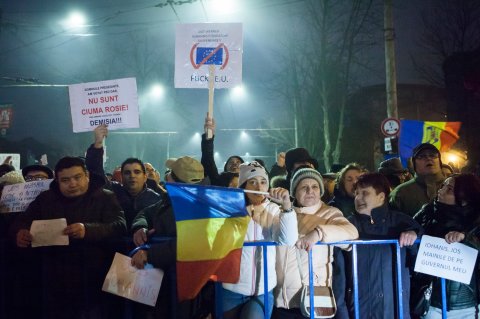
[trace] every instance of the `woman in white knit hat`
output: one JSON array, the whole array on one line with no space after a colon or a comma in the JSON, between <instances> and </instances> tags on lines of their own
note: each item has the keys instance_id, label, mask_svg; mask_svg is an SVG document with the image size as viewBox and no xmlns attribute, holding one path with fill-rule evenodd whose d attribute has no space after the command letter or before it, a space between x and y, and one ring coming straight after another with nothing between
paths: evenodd
<instances>
[{"instance_id":1,"label":"woman in white knit hat","mask_svg":"<svg viewBox=\"0 0 480 319\"><path fill-rule=\"evenodd\" d=\"M245 189L246 193L247 211L251 217L245 237L245 242L266 241L274 241L282 245L293 246L298 238L296 215L293 211L288 190L281 188L272 188L267 196L269 184L268 176L264 167L255 161L250 163L244 163L240 165L239 182L239 187ZM244 319L261 318L270 318L273 305L273 289L276 284L275 261L275 246L267 246L268 286L268 307L266 311L267 316L264 317L264 274L263 269L264 258L261 247L249 247L243 247L240 268L240 278L237 284L223 284L223 318L239 318ZM281 205L273 203L270 198Z\"/></svg>"},{"instance_id":2,"label":"woman in white knit hat","mask_svg":"<svg viewBox=\"0 0 480 319\"><path fill-rule=\"evenodd\" d=\"M276 270L277 274L277 286L274 291L276 307L272 318L304 318L300 309L302 285L309 285L308 251L313 249L313 282L315 286L325 286L332 287L332 273L333 247L325 245L314 245L319 241L325 243L352 240L358 238L358 231L343 215L339 209L329 206L321 201L324 190L323 182L321 174L313 168L301 167L293 174L290 189L294 198L294 209L297 214L299 238L294 247L277 246Z\"/></svg>"}]
</instances>

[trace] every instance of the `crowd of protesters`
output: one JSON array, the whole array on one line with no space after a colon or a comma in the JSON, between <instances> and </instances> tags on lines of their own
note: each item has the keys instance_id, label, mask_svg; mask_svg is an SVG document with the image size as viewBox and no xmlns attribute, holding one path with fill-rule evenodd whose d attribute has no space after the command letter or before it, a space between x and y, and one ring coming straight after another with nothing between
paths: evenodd
<instances>
[{"instance_id":1,"label":"crowd of protesters","mask_svg":"<svg viewBox=\"0 0 480 319\"><path fill-rule=\"evenodd\" d=\"M411 170L403 166L399 158L387 159L372 173L358 163L338 164L328 172L318 172L318 163L305 148L294 148L278 154L277 161L269 171L258 161L246 162L239 155L230 156L220 173L214 160L215 121L207 116L203 129L211 133L202 136L200 161L188 156L168 160L164 181L152 165L134 157L128 158L111 174L105 173L103 166L103 141L108 135L108 126L100 125L94 131L94 142L87 148L86 159L68 156L59 160L53 170L44 165L30 165L17 172L7 161L0 166L0 190L6 185L52 179L49 189L39 194L24 212L0 214L2 247L0 305L1 318L214 318L306 318L301 309L301 290L309 283L308 250L313 252L313 281L315 286L332 287L336 301L336 318L354 318L352 263L357 262L360 318L398 318L398 312L394 249L390 246L360 245L354 262L350 245L316 245L350 240L397 239L401 250L403 318L442 318L441 283L438 278L416 274L413 270L417 249L416 240L424 234L444 238L447 243L459 242L476 249L480 248L480 179L476 174L455 172L443 164L439 150L433 144L423 143L412 150ZM219 290L209 281L195 299L179 302L175 297L175 270L177 245L189 245L175 242L176 227L172 204L163 182L170 182L235 187L254 192L245 193L247 213L250 217L245 242L274 241L279 245L267 247L268 273L264 286L264 257L261 248L243 247L239 282L224 283ZM155 307L129 302L100 290L115 252L126 254L136 247L140 247L132 257L132 266L141 269L148 263L166 272ZM477 261L470 284L447 280L447 314L449 318L479 318L480 274ZM63 234L69 238L69 246L32 247L32 221L66 218ZM420 287L426 283L432 288L431 306L417 309ZM153 237L169 237L174 239L145 245ZM265 298L270 306L265 309Z\"/></svg>"}]
</instances>

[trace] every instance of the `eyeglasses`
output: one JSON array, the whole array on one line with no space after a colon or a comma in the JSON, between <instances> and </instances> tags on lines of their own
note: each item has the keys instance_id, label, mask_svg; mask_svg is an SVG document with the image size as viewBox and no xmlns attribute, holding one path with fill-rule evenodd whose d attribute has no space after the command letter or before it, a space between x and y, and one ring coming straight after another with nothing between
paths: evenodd
<instances>
[{"instance_id":1,"label":"eyeglasses","mask_svg":"<svg viewBox=\"0 0 480 319\"><path fill-rule=\"evenodd\" d=\"M439 158L439 154L435 153L423 153L418 155L414 158L422 160L429 159L435 159Z\"/></svg>"},{"instance_id":2,"label":"eyeglasses","mask_svg":"<svg viewBox=\"0 0 480 319\"><path fill-rule=\"evenodd\" d=\"M49 178L42 175L28 175L30 176L25 176L25 181L27 182L32 181L36 181L45 180Z\"/></svg>"}]
</instances>

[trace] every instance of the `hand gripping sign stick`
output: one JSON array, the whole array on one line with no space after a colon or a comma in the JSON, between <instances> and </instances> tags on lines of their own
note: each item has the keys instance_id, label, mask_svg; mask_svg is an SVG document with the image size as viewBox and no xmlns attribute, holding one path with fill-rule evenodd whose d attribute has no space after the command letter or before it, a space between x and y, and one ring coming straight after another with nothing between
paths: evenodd
<instances>
[{"instance_id":1,"label":"hand gripping sign stick","mask_svg":"<svg viewBox=\"0 0 480 319\"><path fill-rule=\"evenodd\" d=\"M214 93L215 65L210 63L209 68L209 75L208 79L209 91L208 115L209 118L213 118L213 109ZM211 129L207 129L206 133L207 137L207 139L211 139L213 137L213 133Z\"/></svg>"}]
</instances>

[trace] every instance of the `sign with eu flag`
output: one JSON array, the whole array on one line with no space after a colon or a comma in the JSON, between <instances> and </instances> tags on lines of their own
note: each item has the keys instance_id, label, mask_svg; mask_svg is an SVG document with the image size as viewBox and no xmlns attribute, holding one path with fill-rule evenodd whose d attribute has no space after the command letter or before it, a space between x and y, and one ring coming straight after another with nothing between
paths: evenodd
<instances>
[{"instance_id":1,"label":"sign with eu flag","mask_svg":"<svg viewBox=\"0 0 480 319\"><path fill-rule=\"evenodd\" d=\"M209 66L213 65L215 68L213 79L215 88L229 88L241 85L242 79L242 60L243 46L242 23L199 23L195 24L180 24L176 26L175 63L175 88L209 88Z\"/></svg>"},{"instance_id":2,"label":"sign with eu flag","mask_svg":"<svg viewBox=\"0 0 480 319\"><path fill-rule=\"evenodd\" d=\"M211 64L218 65L222 65L223 63L223 48L216 48L210 47L212 48L197 47L196 54L196 64L198 65L202 63L207 65Z\"/></svg>"}]
</instances>

